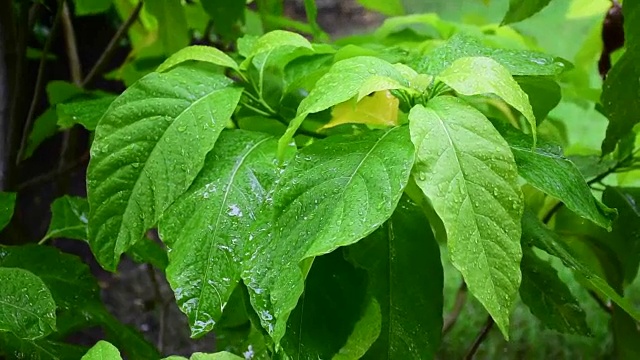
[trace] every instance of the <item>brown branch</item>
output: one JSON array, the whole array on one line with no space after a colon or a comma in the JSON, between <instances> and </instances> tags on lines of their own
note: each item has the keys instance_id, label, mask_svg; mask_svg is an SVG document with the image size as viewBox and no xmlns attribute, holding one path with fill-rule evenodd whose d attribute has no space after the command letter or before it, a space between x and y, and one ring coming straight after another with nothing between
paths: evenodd
<instances>
[{"instance_id":1,"label":"brown branch","mask_svg":"<svg viewBox=\"0 0 640 360\"><path fill-rule=\"evenodd\" d=\"M492 328L494 324L494 320L489 315L485 324L476 338L473 343L468 350L464 358L466 360L472 360L479 347L486 338Z\"/></svg>"},{"instance_id":2,"label":"brown branch","mask_svg":"<svg viewBox=\"0 0 640 360\"><path fill-rule=\"evenodd\" d=\"M456 294L455 302L453 308L451 312L448 316L443 325L442 336L445 336L452 328L455 324L463 308L466 301L467 296L467 285L463 280Z\"/></svg>"},{"instance_id":3,"label":"brown branch","mask_svg":"<svg viewBox=\"0 0 640 360\"><path fill-rule=\"evenodd\" d=\"M77 160L71 163L66 164L63 168L57 168L54 170L32 178L29 180L16 186L16 190L19 191L32 186L42 184L53 180L60 176L81 166L88 161L89 157L89 152L87 151Z\"/></svg>"},{"instance_id":4,"label":"brown branch","mask_svg":"<svg viewBox=\"0 0 640 360\"><path fill-rule=\"evenodd\" d=\"M80 86L82 81L82 70L79 58L76 39L72 21L70 14L69 8L66 2L63 3L62 23L66 48L67 55L69 63L71 78L74 84Z\"/></svg>"},{"instance_id":5,"label":"brown branch","mask_svg":"<svg viewBox=\"0 0 640 360\"><path fill-rule=\"evenodd\" d=\"M23 156L26 148L27 139L33 124L36 108L39 103L44 79L44 72L47 60L47 56L50 50L62 17L64 0L59 0L53 24L48 38L42 52L37 74L36 82L32 99L27 117L24 125L20 143L20 145L16 159L16 164L18 164Z\"/></svg>"},{"instance_id":6,"label":"brown branch","mask_svg":"<svg viewBox=\"0 0 640 360\"><path fill-rule=\"evenodd\" d=\"M82 82L82 87L86 87L88 85L100 74L107 63L114 54L119 42L138 17L143 5L143 1L140 0L133 11L127 19L118 29L103 52L86 77Z\"/></svg>"}]
</instances>

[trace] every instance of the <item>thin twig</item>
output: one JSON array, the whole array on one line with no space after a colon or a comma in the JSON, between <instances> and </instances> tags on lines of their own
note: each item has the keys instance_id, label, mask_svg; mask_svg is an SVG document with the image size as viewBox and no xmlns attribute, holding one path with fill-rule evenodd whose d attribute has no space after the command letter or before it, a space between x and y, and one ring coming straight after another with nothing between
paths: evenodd
<instances>
[{"instance_id":1,"label":"thin twig","mask_svg":"<svg viewBox=\"0 0 640 360\"><path fill-rule=\"evenodd\" d=\"M16 188L17 191L20 191L26 188L36 185L42 184L55 179L57 177L64 174L69 171L71 171L84 164L89 158L89 152L86 152L77 160L71 163L66 164L64 168L57 168L54 170L32 178L24 183L19 184Z\"/></svg>"},{"instance_id":2,"label":"thin twig","mask_svg":"<svg viewBox=\"0 0 640 360\"><path fill-rule=\"evenodd\" d=\"M494 324L494 319L489 315L485 324L476 338L473 343L468 350L464 358L466 360L471 360L474 356L482 342L484 341L492 328Z\"/></svg>"},{"instance_id":3,"label":"thin twig","mask_svg":"<svg viewBox=\"0 0 640 360\"><path fill-rule=\"evenodd\" d=\"M159 351L162 352L164 343L165 323L165 314L166 306L164 298L162 295L160 285L157 277L155 268L150 264L146 263L145 266L150 279L153 285L155 296L155 304L160 305L159 308L160 313L159 316L159 327L157 344L156 345Z\"/></svg>"},{"instance_id":4,"label":"thin twig","mask_svg":"<svg viewBox=\"0 0 640 360\"><path fill-rule=\"evenodd\" d=\"M77 43L68 5L65 1L63 4L62 23L66 48L67 55L69 63L71 78L74 84L80 86L82 81L82 70L77 47Z\"/></svg>"},{"instance_id":5,"label":"thin twig","mask_svg":"<svg viewBox=\"0 0 640 360\"><path fill-rule=\"evenodd\" d=\"M140 0L133 11L127 19L118 29L103 52L86 77L82 82L82 87L85 87L93 81L114 54L119 42L138 17L143 5L143 1Z\"/></svg>"},{"instance_id":6,"label":"thin twig","mask_svg":"<svg viewBox=\"0 0 640 360\"><path fill-rule=\"evenodd\" d=\"M18 164L22 158L26 147L28 136L32 127L36 108L39 102L44 79L44 72L47 60L47 56L52 46L53 40L54 39L61 20L65 0L59 0L58 6L53 24L48 38L44 46L39 64L33 96L25 123L23 129L20 145L16 159L16 164Z\"/></svg>"},{"instance_id":7,"label":"thin twig","mask_svg":"<svg viewBox=\"0 0 640 360\"><path fill-rule=\"evenodd\" d=\"M463 308L466 301L467 296L467 286L463 280L456 294L455 302L453 308L451 312L448 316L443 325L442 336L446 335L452 328L455 324Z\"/></svg>"}]
</instances>

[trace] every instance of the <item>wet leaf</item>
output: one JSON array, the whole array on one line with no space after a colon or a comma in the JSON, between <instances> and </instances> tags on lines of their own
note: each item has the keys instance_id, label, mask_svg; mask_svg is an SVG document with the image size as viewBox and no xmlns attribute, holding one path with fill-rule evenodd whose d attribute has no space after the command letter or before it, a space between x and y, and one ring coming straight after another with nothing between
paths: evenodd
<instances>
[{"instance_id":1,"label":"wet leaf","mask_svg":"<svg viewBox=\"0 0 640 360\"><path fill-rule=\"evenodd\" d=\"M521 266L522 274L522 283L520 289L520 295L523 301L529 308L532 314L538 318L545 327L564 333L589 336L591 333L586 321L586 314L567 286L558 276L557 272L548 262L541 259L529 248L524 248Z\"/></svg>"},{"instance_id":2,"label":"wet leaf","mask_svg":"<svg viewBox=\"0 0 640 360\"><path fill-rule=\"evenodd\" d=\"M99 98L72 102L60 104L56 106L57 119L57 123L62 129L71 128L74 124L79 124L89 131L94 131L98 123L116 97L114 96L108 95Z\"/></svg>"},{"instance_id":3,"label":"wet leaf","mask_svg":"<svg viewBox=\"0 0 640 360\"><path fill-rule=\"evenodd\" d=\"M0 271L0 331L9 331L21 339L34 340L48 335L56 330L56 305L49 290L40 278L32 273L23 269L2 267Z\"/></svg>"},{"instance_id":4,"label":"wet leaf","mask_svg":"<svg viewBox=\"0 0 640 360\"><path fill-rule=\"evenodd\" d=\"M0 355L5 355L8 360L10 355L18 359L49 360L58 360L77 359L81 358L87 349L82 347L45 339L31 340L20 339L11 333L4 332L0 332Z\"/></svg>"},{"instance_id":5,"label":"wet leaf","mask_svg":"<svg viewBox=\"0 0 640 360\"><path fill-rule=\"evenodd\" d=\"M238 65L234 60L225 53L214 47L208 46L194 45L182 49L172 55L156 69L157 72L163 72L175 66L188 61L194 61L207 62L212 64L230 68L238 71Z\"/></svg>"},{"instance_id":6,"label":"wet leaf","mask_svg":"<svg viewBox=\"0 0 640 360\"><path fill-rule=\"evenodd\" d=\"M286 168L273 194L272 202L267 204L256 221L257 228L253 233L258 248L248 260L242 277L249 290L252 304L260 318L262 324L277 345L284 334L287 319L303 291L304 278L299 266L300 262L356 242L372 232L390 217L400 198L414 160L414 150L406 127L398 127L385 131L373 131L354 136L334 136L315 142L301 150Z\"/></svg>"},{"instance_id":7,"label":"wet leaf","mask_svg":"<svg viewBox=\"0 0 640 360\"><path fill-rule=\"evenodd\" d=\"M0 192L0 231L7 225L8 225L11 220L13 216L16 199L16 193L10 192Z\"/></svg>"},{"instance_id":8,"label":"wet leaf","mask_svg":"<svg viewBox=\"0 0 640 360\"><path fill-rule=\"evenodd\" d=\"M365 239L348 248L349 259L368 271L370 291L380 305L382 316L382 330L377 340L363 358L368 359L414 359L434 357L440 345L443 322L443 273L439 248L429 228L429 224L422 211L417 205L405 197L401 201L390 219L378 230Z\"/></svg>"},{"instance_id":9,"label":"wet leaf","mask_svg":"<svg viewBox=\"0 0 640 360\"><path fill-rule=\"evenodd\" d=\"M87 228L89 212L89 205L85 198L76 197L65 195L55 200L51 206L52 218L44 240L51 238L68 238L86 241L88 239Z\"/></svg>"},{"instance_id":10,"label":"wet leaf","mask_svg":"<svg viewBox=\"0 0 640 360\"><path fill-rule=\"evenodd\" d=\"M151 73L129 88L115 100L98 125L91 151L91 159L88 170L88 199L90 207L89 226L89 242L96 258L104 268L111 271L115 270L121 254L143 237L145 231L154 225L165 209L187 189L202 167L206 155L214 144L239 101L241 89L227 87L231 81L223 76L196 66L181 66L163 73Z\"/></svg>"},{"instance_id":11,"label":"wet leaf","mask_svg":"<svg viewBox=\"0 0 640 360\"><path fill-rule=\"evenodd\" d=\"M100 339L80 360L122 360L119 350L114 346L108 342L101 340Z\"/></svg>"},{"instance_id":12,"label":"wet leaf","mask_svg":"<svg viewBox=\"0 0 640 360\"><path fill-rule=\"evenodd\" d=\"M416 147L417 157L413 178L431 202L436 212L442 220L447 233L449 253L453 264L462 274L471 292L487 309L506 338L508 338L509 315L515 301L521 278L520 267L521 252L520 241L521 228L520 221L523 205L522 195L517 181L518 175L513 157L507 143L483 115L460 99L449 96L442 96L430 100L425 107L418 105L411 110L409 117L412 140Z\"/></svg>"},{"instance_id":13,"label":"wet leaf","mask_svg":"<svg viewBox=\"0 0 640 360\"><path fill-rule=\"evenodd\" d=\"M187 316L193 337L199 337L212 330L215 323L219 321L225 306L240 278L244 253L253 250L247 230L255 219L257 211L275 180L278 173L275 161L276 139L263 134L239 130L223 132L212 152L208 154L203 169L189 189L168 210L159 223L160 235L169 249L169 264L167 268L167 278L175 294L178 305Z\"/></svg>"},{"instance_id":14,"label":"wet leaf","mask_svg":"<svg viewBox=\"0 0 640 360\"><path fill-rule=\"evenodd\" d=\"M398 116L399 100L387 91L374 92L371 96L366 96L357 102L350 100L344 103L336 105L332 110L332 118L329 123L325 124L321 129L326 129L340 125L351 123L364 124L375 127L398 126Z\"/></svg>"}]
</instances>

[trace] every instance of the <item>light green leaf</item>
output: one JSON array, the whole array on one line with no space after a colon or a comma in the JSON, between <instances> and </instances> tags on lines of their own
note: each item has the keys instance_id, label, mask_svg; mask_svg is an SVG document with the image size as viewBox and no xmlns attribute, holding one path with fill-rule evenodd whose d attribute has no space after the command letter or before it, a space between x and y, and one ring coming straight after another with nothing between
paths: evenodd
<instances>
[{"instance_id":1,"label":"light green leaf","mask_svg":"<svg viewBox=\"0 0 640 360\"><path fill-rule=\"evenodd\" d=\"M304 0L305 13L307 17L307 21L311 27L313 34L314 38L327 38L327 36L317 22L318 11L317 6L315 0Z\"/></svg>"},{"instance_id":2,"label":"light green leaf","mask_svg":"<svg viewBox=\"0 0 640 360\"><path fill-rule=\"evenodd\" d=\"M443 322L443 273L439 247L430 230L429 224L422 211L415 203L405 197L401 201L389 221L378 230L362 241L349 247L349 258L369 272L369 287L380 306L382 313L382 331L378 339L365 355L364 359L408 359L433 358L440 345Z\"/></svg>"},{"instance_id":3,"label":"light green leaf","mask_svg":"<svg viewBox=\"0 0 640 360\"><path fill-rule=\"evenodd\" d=\"M23 269L1 267L0 272L0 331L8 331L23 339L34 340L48 335L56 330L56 305L49 290L40 278L32 273Z\"/></svg>"},{"instance_id":4,"label":"light green leaf","mask_svg":"<svg viewBox=\"0 0 640 360\"><path fill-rule=\"evenodd\" d=\"M402 0L358 0L359 3L364 7L368 9L376 11L388 16L396 16L403 15L405 11Z\"/></svg>"},{"instance_id":5,"label":"light green leaf","mask_svg":"<svg viewBox=\"0 0 640 360\"><path fill-rule=\"evenodd\" d=\"M13 216L17 194L13 192L0 192L0 231L9 224L10 221Z\"/></svg>"},{"instance_id":6,"label":"light green leaf","mask_svg":"<svg viewBox=\"0 0 640 360\"><path fill-rule=\"evenodd\" d=\"M86 241L88 238L87 227L89 212L89 206L86 198L74 197L66 195L57 199L52 203L51 208L52 216L49 228L43 240L51 238L59 238L61 237Z\"/></svg>"},{"instance_id":7,"label":"light green leaf","mask_svg":"<svg viewBox=\"0 0 640 360\"><path fill-rule=\"evenodd\" d=\"M373 92L385 90L407 88L409 84L398 69L389 63L376 57L360 56L336 62L324 76L320 78L311 92L299 105L296 118L292 120L287 130L279 142L279 155L285 149L308 114L319 112L351 99L355 97L357 101Z\"/></svg>"},{"instance_id":8,"label":"light green leaf","mask_svg":"<svg viewBox=\"0 0 640 360\"><path fill-rule=\"evenodd\" d=\"M371 345L379 337L381 329L381 314L380 305L373 298L369 298L366 304L360 320L356 323L347 341L337 354L331 360L341 360L360 359L364 357Z\"/></svg>"},{"instance_id":9,"label":"light green leaf","mask_svg":"<svg viewBox=\"0 0 640 360\"><path fill-rule=\"evenodd\" d=\"M309 50L313 50L312 44L304 37L296 33L280 30L276 30L267 33L264 35L258 38L253 42L251 44L250 50L248 50L246 58L240 66L243 69L247 69L251 60L258 55L268 53L277 49L285 47L290 49L305 48Z\"/></svg>"},{"instance_id":10,"label":"light green leaf","mask_svg":"<svg viewBox=\"0 0 640 360\"><path fill-rule=\"evenodd\" d=\"M317 141L302 149L285 169L273 195L272 200L256 221L256 229L253 233L254 241L258 241L256 250L247 261L242 277L249 290L251 302L259 315L263 326L269 333L277 345L284 334L287 319L303 291L303 277L298 264L303 260L330 252L339 247L354 243L372 232L390 217L400 198L414 160L414 149L410 140L407 127L397 127L384 131L373 131L354 136L334 136Z\"/></svg>"},{"instance_id":11,"label":"light green leaf","mask_svg":"<svg viewBox=\"0 0 640 360\"><path fill-rule=\"evenodd\" d=\"M94 131L98 123L109 107L111 103L115 100L116 96L107 95L96 99L92 99L60 104L56 106L57 120L57 125L64 129L69 128L78 123L90 131Z\"/></svg>"},{"instance_id":12,"label":"light green leaf","mask_svg":"<svg viewBox=\"0 0 640 360\"><path fill-rule=\"evenodd\" d=\"M589 286L607 296L637 321L640 321L640 312L626 299L619 294L601 277L586 266L569 251L563 241L552 231L548 228L530 211L525 211L522 220L522 224L523 244L531 245L539 248L552 255L561 259L566 266L580 275Z\"/></svg>"},{"instance_id":13,"label":"light green leaf","mask_svg":"<svg viewBox=\"0 0 640 360\"><path fill-rule=\"evenodd\" d=\"M224 351L215 353L210 354L200 353L195 353L191 356L190 360L243 360L245 359L234 354Z\"/></svg>"},{"instance_id":14,"label":"light green leaf","mask_svg":"<svg viewBox=\"0 0 640 360\"><path fill-rule=\"evenodd\" d=\"M547 117L548 113L558 105L562 97L560 85L550 77L536 76L516 76L515 79L521 88L527 95L538 125Z\"/></svg>"},{"instance_id":15,"label":"light green leaf","mask_svg":"<svg viewBox=\"0 0 640 360\"><path fill-rule=\"evenodd\" d=\"M5 332L0 332L0 356L4 354L6 359L22 359L45 360L56 360L79 359L86 352L86 348L55 341L45 339L31 340L20 339L11 333Z\"/></svg>"},{"instance_id":16,"label":"light green leaf","mask_svg":"<svg viewBox=\"0 0 640 360\"><path fill-rule=\"evenodd\" d=\"M540 141L537 147L533 150L531 138L506 125L497 126L510 146L518 166L518 173L533 186L542 191L562 201L570 210L604 228L611 229L611 223L616 215L616 211L606 206L595 198L585 180L576 166L569 160L563 156L561 147L546 140Z\"/></svg>"},{"instance_id":17,"label":"light green leaf","mask_svg":"<svg viewBox=\"0 0 640 360\"><path fill-rule=\"evenodd\" d=\"M178 305L187 316L193 337L199 337L212 330L215 323L219 321L225 306L238 282L242 269L242 258L245 251L253 251L247 239L247 231L256 217L256 213L276 178L278 171L275 162L276 140L263 134L239 130L223 132L213 151L208 154L203 169L190 187L167 211L160 222L159 229L161 237L170 250L167 278L175 293Z\"/></svg>"},{"instance_id":18,"label":"light green leaf","mask_svg":"<svg viewBox=\"0 0 640 360\"><path fill-rule=\"evenodd\" d=\"M510 0L509 4L509 8L503 19L501 24L503 25L515 23L526 19L532 16L540 11L544 8L549 4L551 0Z\"/></svg>"},{"instance_id":19,"label":"light green leaf","mask_svg":"<svg viewBox=\"0 0 640 360\"><path fill-rule=\"evenodd\" d=\"M522 276L522 283L520 289L520 295L523 301L529 308L532 314L538 318L545 327L564 333L589 336L591 333L586 321L586 314L565 283L559 278L556 270L547 262L541 259L529 248L524 248L521 266Z\"/></svg>"},{"instance_id":20,"label":"light green leaf","mask_svg":"<svg viewBox=\"0 0 640 360\"><path fill-rule=\"evenodd\" d=\"M88 180L88 198L90 206L89 227L89 241L93 252L103 268L114 271L119 261L120 255L143 236L145 231L154 225L165 209L187 189L202 167L206 156L235 109L241 94L241 89L228 87L231 81L223 76L197 66L181 66L164 73L151 73L129 88L113 102L96 129L87 176Z\"/></svg>"},{"instance_id":21,"label":"light green leaf","mask_svg":"<svg viewBox=\"0 0 640 360\"><path fill-rule=\"evenodd\" d=\"M489 57L504 66L512 75L551 76L557 75L568 69L566 64L558 58L538 52L490 47L484 44L477 38L461 32L453 36L445 43L427 54L414 67L418 72L431 75L437 75L458 59L465 57Z\"/></svg>"},{"instance_id":22,"label":"light green leaf","mask_svg":"<svg viewBox=\"0 0 640 360\"><path fill-rule=\"evenodd\" d=\"M523 205L522 195L517 181L518 175L515 162L507 143L483 115L460 99L448 96L431 99L426 108L420 105L413 108L409 115L411 137L417 152L413 178L428 198L444 224L447 233L449 253L453 264L462 274L471 292L487 309L506 338L508 337L509 316L519 288L521 277L519 265L521 257L520 236L521 232L520 221Z\"/></svg>"},{"instance_id":23,"label":"light green leaf","mask_svg":"<svg viewBox=\"0 0 640 360\"><path fill-rule=\"evenodd\" d=\"M316 258L305 282L305 290L296 307L292 312L287 324L287 331L282 341L284 350L289 357L296 359L334 359L341 351L343 346L350 340L355 340L358 335L351 337L356 324L366 312L371 299L367 295L367 277L366 272L357 269L345 260L341 249L332 253ZM380 330L380 314L378 310L377 317L371 325L378 330L370 336L358 339L363 342L359 344L351 344L352 347L361 348L366 351L376 339Z\"/></svg>"},{"instance_id":24,"label":"light green leaf","mask_svg":"<svg viewBox=\"0 0 640 360\"><path fill-rule=\"evenodd\" d=\"M75 10L75 15L78 16L92 15L102 13L107 11L113 5L113 0L74 0Z\"/></svg>"},{"instance_id":25,"label":"light green leaf","mask_svg":"<svg viewBox=\"0 0 640 360\"><path fill-rule=\"evenodd\" d=\"M114 346L108 342L101 340L100 339L80 360L122 360L119 350Z\"/></svg>"},{"instance_id":26,"label":"light green leaf","mask_svg":"<svg viewBox=\"0 0 640 360\"><path fill-rule=\"evenodd\" d=\"M451 66L442 71L437 78L459 93L468 96L472 95L493 94L503 99L506 103L510 105L520 112L529 122L535 145L537 124L532 108L527 95L520 87L511 75L507 69L491 58L483 57L469 57L465 58L461 58L453 62Z\"/></svg>"},{"instance_id":27,"label":"light green leaf","mask_svg":"<svg viewBox=\"0 0 640 360\"><path fill-rule=\"evenodd\" d=\"M238 65L233 59L223 52L216 48L209 46L194 45L182 49L171 56L157 68L156 72L163 72L181 63L188 61L198 61L212 63L212 64L230 68L238 71Z\"/></svg>"},{"instance_id":28,"label":"light green leaf","mask_svg":"<svg viewBox=\"0 0 640 360\"><path fill-rule=\"evenodd\" d=\"M180 0L146 0L144 6L148 12L156 18L158 23L158 35L163 45L165 54L170 55L185 47L189 44L189 38L188 25L183 7Z\"/></svg>"}]
</instances>

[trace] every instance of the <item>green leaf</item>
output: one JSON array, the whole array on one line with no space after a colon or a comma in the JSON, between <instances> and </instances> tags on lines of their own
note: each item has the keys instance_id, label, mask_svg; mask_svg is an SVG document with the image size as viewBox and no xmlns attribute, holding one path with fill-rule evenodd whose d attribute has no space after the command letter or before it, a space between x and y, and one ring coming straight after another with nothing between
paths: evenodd
<instances>
[{"instance_id":1,"label":"green leaf","mask_svg":"<svg viewBox=\"0 0 640 360\"><path fill-rule=\"evenodd\" d=\"M355 268L343 258L342 251L338 251L316 258L305 282L305 290L296 307L292 312L287 323L287 331L283 340L283 347L289 357L297 359L331 359L339 353L350 337L358 321L367 309L368 302L366 284L367 280L366 273ZM375 341L378 333L371 337L363 339L364 343L357 345L366 350ZM377 325L379 331L380 314L378 312Z\"/></svg>"},{"instance_id":2,"label":"green leaf","mask_svg":"<svg viewBox=\"0 0 640 360\"><path fill-rule=\"evenodd\" d=\"M403 15L405 11L403 3L401 0L358 0L359 3L364 7L368 9L376 11L388 16L396 16Z\"/></svg>"},{"instance_id":3,"label":"green leaf","mask_svg":"<svg viewBox=\"0 0 640 360\"><path fill-rule=\"evenodd\" d=\"M172 55L157 68L156 72L163 72L177 65L187 61L196 61L207 62L212 64L230 68L234 70L238 71L238 65L233 59L223 52L216 48L209 46L194 45L182 49Z\"/></svg>"},{"instance_id":4,"label":"green leaf","mask_svg":"<svg viewBox=\"0 0 640 360\"><path fill-rule=\"evenodd\" d=\"M602 199L605 204L618 210L618 217L614 222L612 232L607 234L607 239L604 240L605 245L614 251L622 269L624 281L628 284L632 283L637 275L640 264L640 207L637 206L640 199L640 188L607 187L603 193Z\"/></svg>"},{"instance_id":5,"label":"green leaf","mask_svg":"<svg viewBox=\"0 0 640 360\"><path fill-rule=\"evenodd\" d=\"M241 89L228 87L230 80L220 75L197 66L181 66L164 73L151 73L129 88L113 102L96 129L87 176L88 180L88 198L90 206L89 227L89 243L99 263L106 269L114 271L122 253L143 237L145 231L154 225L165 209L187 189L202 167L206 156L235 109L241 94Z\"/></svg>"},{"instance_id":6,"label":"green leaf","mask_svg":"<svg viewBox=\"0 0 640 360\"><path fill-rule=\"evenodd\" d=\"M100 340L80 359L83 360L121 360L122 358L118 349L114 346L108 342Z\"/></svg>"},{"instance_id":7,"label":"green leaf","mask_svg":"<svg viewBox=\"0 0 640 360\"><path fill-rule=\"evenodd\" d=\"M520 221L523 205L522 194L519 187L516 165L507 143L483 115L460 99L449 96L441 96L428 101L426 108L420 105L413 108L409 115L411 137L417 152L413 177L426 196L430 199L434 209L444 224L447 233L449 253L453 264L462 274L471 292L486 308L500 328L504 336L508 338L509 315L517 294L521 278L519 265L521 257L520 236L521 232Z\"/></svg>"},{"instance_id":8,"label":"green leaf","mask_svg":"<svg viewBox=\"0 0 640 360\"><path fill-rule=\"evenodd\" d=\"M552 255L561 259L566 266L581 276L589 286L607 296L637 321L640 321L640 311L636 310L632 304L626 299L621 296L601 277L586 266L569 251L564 243L554 232L549 229L530 211L525 211L522 220L522 224L523 244L531 245L539 248Z\"/></svg>"},{"instance_id":9,"label":"green leaf","mask_svg":"<svg viewBox=\"0 0 640 360\"><path fill-rule=\"evenodd\" d=\"M355 325L351 334L347 341L339 351L332 359L335 360L341 360L360 359L366 354L370 347L380 335L382 318L380 306L373 298L369 298L366 304L360 319Z\"/></svg>"},{"instance_id":10,"label":"green leaf","mask_svg":"<svg viewBox=\"0 0 640 360\"><path fill-rule=\"evenodd\" d=\"M105 12L112 6L113 0L74 0L75 10L75 15L78 16L93 15Z\"/></svg>"},{"instance_id":11,"label":"green leaf","mask_svg":"<svg viewBox=\"0 0 640 360\"><path fill-rule=\"evenodd\" d=\"M439 248L429 228L429 224L422 211L415 203L405 197L397 207L390 220L378 230L364 240L349 247L349 258L369 273L369 287L380 306L382 313L382 331L378 339L367 353L364 359L404 359L433 358L440 345L443 322L443 273Z\"/></svg>"},{"instance_id":12,"label":"green leaf","mask_svg":"<svg viewBox=\"0 0 640 360\"><path fill-rule=\"evenodd\" d=\"M373 131L354 136L334 136L319 140L302 149L285 169L274 191L272 200L256 221L258 229L252 233L258 247L248 258L242 277L249 290L252 304L260 317L263 326L269 333L277 346L284 334L286 321L303 291L303 276L299 266L300 262L356 242L372 232L390 217L400 198L414 161L414 149L411 143L407 127L397 127L384 131Z\"/></svg>"},{"instance_id":13,"label":"green leaf","mask_svg":"<svg viewBox=\"0 0 640 360\"><path fill-rule=\"evenodd\" d=\"M167 278L175 293L178 305L187 316L193 337L199 337L212 330L214 325L221 317L223 310L239 280L242 269L241 257L251 249L245 234L255 218L258 209L279 173L275 163L276 140L263 134L239 130L223 132L213 151L208 154L203 169L190 187L167 211L160 222L159 229L161 237L169 249L169 265L167 269Z\"/></svg>"},{"instance_id":14,"label":"green leaf","mask_svg":"<svg viewBox=\"0 0 640 360\"><path fill-rule=\"evenodd\" d=\"M613 355L616 359L635 359L640 358L640 342L637 341L640 337L640 330L638 329L637 322L626 313L620 307L613 305L612 309L611 320L610 322L614 348Z\"/></svg>"},{"instance_id":15,"label":"green leaf","mask_svg":"<svg viewBox=\"0 0 640 360\"><path fill-rule=\"evenodd\" d=\"M326 38L327 36L320 27L317 22L318 11L317 6L315 0L304 0L305 13L307 17L307 21L311 27L313 34L314 38Z\"/></svg>"},{"instance_id":16,"label":"green leaf","mask_svg":"<svg viewBox=\"0 0 640 360\"><path fill-rule=\"evenodd\" d=\"M225 41L228 42L236 40L239 35L241 35L240 27L245 21L245 12L246 2L239 0L202 0L201 2L202 6L211 19L215 33Z\"/></svg>"},{"instance_id":17,"label":"green leaf","mask_svg":"<svg viewBox=\"0 0 640 360\"><path fill-rule=\"evenodd\" d=\"M529 122L535 145L537 122L527 95L520 87L511 75L507 69L491 58L483 57L468 57L456 60L447 68L441 72L437 79L441 81L459 93L467 96L474 95L493 94L503 99L506 103L510 105L520 112Z\"/></svg>"},{"instance_id":18,"label":"green leaf","mask_svg":"<svg viewBox=\"0 0 640 360\"><path fill-rule=\"evenodd\" d=\"M89 206L86 198L75 197L66 195L55 200L51 206L52 218L48 229L43 241L50 238L67 238L87 241L88 238L87 227L89 212Z\"/></svg>"},{"instance_id":19,"label":"green leaf","mask_svg":"<svg viewBox=\"0 0 640 360\"><path fill-rule=\"evenodd\" d=\"M562 201L570 210L602 227L610 230L612 221L616 215L616 211L604 205L594 197L589 186L576 166L569 160L563 156L561 147L551 142L542 139L533 150L531 138L507 125L497 126L510 146L518 166L518 173L533 186L542 191Z\"/></svg>"},{"instance_id":20,"label":"green leaf","mask_svg":"<svg viewBox=\"0 0 640 360\"><path fill-rule=\"evenodd\" d=\"M160 270L164 271L168 265L168 258L167 251L157 242L149 238L145 238L133 245L127 253L132 259L134 261L138 263L148 263Z\"/></svg>"},{"instance_id":21,"label":"green leaf","mask_svg":"<svg viewBox=\"0 0 640 360\"><path fill-rule=\"evenodd\" d=\"M374 57L361 56L343 60L336 62L324 76L320 78L311 92L299 105L296 118L292 120L287 130L279 142L279 155L285 149L308 114L319 112L356 97L356 102L373 92L392 89L399 89L409 87L408 83L397 68L385 61Z\"/></svg>"},{"instance_id":22,"label":"green leaf","mask_svg":"<svg viewBox=\"0 0 640 360\"><path fill-rule=\"evenodd\" d=\"M557 75L565 71L567 67L564 62L559 59L543 53L523 50L516 50L490 47L482 44L480 40L470 35L463 33L458 33L450 38L447 42L428 53L416 64L415 69L420 73L433 75L437 75L448 67L458 59L466 57L489 57L504 66L512 75L551 76Z\"/></svg>"},{"instance_id":23,"label":"green leaf","mask_svg":"<svg viewBox=\"0 0 640 360\"><path fill-rule=\"evenodd\" d=\"M108 95L109 96L100 97L96 99L92 99L60 104L56 106L57 120L57 125L63 129L71 128L74 124L79 124L89 131L94 131L99 121L106 112L111 104L116 98L116 96Z\"/></svg>"},{"instance_id":24,"label":"green leaf","mask_svg":"<svg viewBox=\"0 0 640 360\"><path fill-rule=\"evenodd\" d=\"M249 50L245 60L240 66L243 70L247 68L251 59L260 54L269 53L279 48L283 48L284 47L292 49L299 48L306 48L310 50L313 50L311 43L304 37L296 33L280 30L276 30L267 33L264 35L256 39L251 45L251 49Z\"/></svg>"},{"instance_id":25,"label":"green leaf","mask_svg":"<svg viewBox=\"0 0 640 360\"><path fill-rule=\"evenodd\" d=\"M17 194L13 192L0 192L0 231L9 224L13 216L16 199Z\"/></svg>"},{"instance_id":26,"label":"green leaf","mask_svg":"<svg viewBox=\"0 0 640 360\"><path fill-rule=\"evenodd\" d=\"M559 278L556 270L548 262L541 259L529 248L524 248L521 265L522 277L520 292L521 299L529 308L532 314L538 318L545 327L564 333L589 336L591 333L586 321L586 314L565 283Z\"/></svg>"},{"instance_id":27,"label":"green leaf","mask_svg":"<svg viewBox=\"0 0 640 360\"><path fill-rule=\"evenodd\" d=\"M40 278L32 273L23 269L2 267L0 271L0 331L8 331L23 339L34 340L48 335L56 330L56 305L49 290Z\"/></svg>"},{"instance_id":28,"label":"green leaf","mask_svg":"<svg viewBox=\"0 0 640 360\"><path fill-rule=\"evenodd\" d=\"M210 354L200 353L195 353L191 356L190 360L243 360L245 359L234 354L224 351L215 353Z\"/></svg>"},{"instance_id":29,"label":"green leaf","mask_svg":"<svg viewBox=\"0 0 640 360\"><path fill-rule=\"evenodd\" d=\"M0 332L0 355L4 354L6 359L22 359L45 360L56 360L79 359L86 352L86 348L49 340L45 339L31 340L20 339L11 333L4 332Z\"/></svg>"},{"instance_id":30,"label":"green leaf","mask_svg":"<svg viewBox=\"0 0 640 360\"><path fill-rule=\"evenodd\" d=\"M527 95L538 125L547 117L548 113L558 105L562 97L560 85L550 77L534 76L516 76L515 79L521 88Z\"/></svg>"},{"instance_id":31,"label":"green leaf","mask_svg":"<svg viewBox=\"0 0 640 360\"><path fill-rule=\"evenodd\" d=\"M509 4L509 8L503 19L501 24L503 25L515 23L526 19L532 16L540 11L544 8L549 4L551 0L510 0Z\"/></svg>"},{"instance_id":32,"label":"green leaf","mask_svg":"<svg viewBox=\"0 0 640 360\"><path fill-rule=\"evenodd\" d=\"M144 6L148 12L156 18L158 23L158 35L163 45L165 54L170 55L185 47L189 44L189 38L188 25L183 7L180 0L146 0Z\"/></svg>"}]
</instances>

